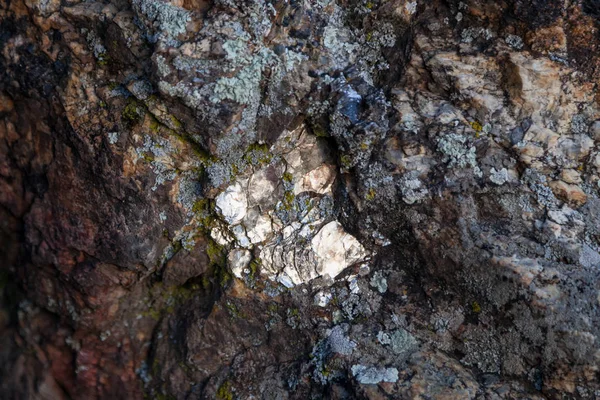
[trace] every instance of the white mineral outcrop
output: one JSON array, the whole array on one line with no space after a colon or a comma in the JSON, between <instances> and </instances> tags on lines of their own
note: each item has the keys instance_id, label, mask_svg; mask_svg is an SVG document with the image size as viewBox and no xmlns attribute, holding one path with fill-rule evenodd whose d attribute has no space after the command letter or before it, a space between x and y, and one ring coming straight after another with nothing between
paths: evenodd
<instances>
[{"instance_id":1,"label":"white mineral outcrop","mask_svg":"<svg viewBox=\"0 0 600 400\"><path fill-rule=\"evenodd\" d=\"M247 197L246 192L240 183L237 182L227 188L220 194L216 198L216 207L217 209L228 223L232 225L241 222L247 212Z\"/></svg>"},{"instance_id":2,"label":"white mineral outcrop","mask_svg":"<svg viewBox=\"0 0 600 400\"><path fill-rule=\"evenodd\" d=\"M251 262L252 258L250 251L243 249L234 249L228 253L228 263L232 273L238 278L242 278L242 272L248 265Z\"/></svg>"},{"instance_id":3,"label":"white mineral outcrop","mask_svg":"<svg viewBox=\"0 0 600 400\"><path fill-rule=\"evenodd\" d=\"M344 231L342 226L338 221L333 221L323 227L312 240L311 245L313 250L317 257L318 262L317 271L321 275L328 275L333 278L340 274L347 267L363 259L366 255L364 247L360 244L356 238Z\"/></svg>"}]
</instances>

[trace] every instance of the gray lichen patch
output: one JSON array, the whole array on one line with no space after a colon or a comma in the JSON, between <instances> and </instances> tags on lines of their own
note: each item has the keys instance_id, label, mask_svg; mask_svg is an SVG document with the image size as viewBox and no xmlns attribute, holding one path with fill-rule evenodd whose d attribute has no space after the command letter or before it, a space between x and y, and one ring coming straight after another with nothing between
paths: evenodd
<instances>
[{"instance_id":1,"label":"gray lichen patch","mask_svg":"<svg viewBox=\"0 0 600 400\"><path fill-rule=\"evenodd\" d=\"M387 281L385 277L380 271L376 271L370 281L370 285L375 288L382 294L386 292L388 288L387 283Z\"/></svg>"},{"instance_id":2,"label":"gray lichen patch","mask_svg":"<svg viewBox=\"0 0 600 400\"><path fill-rule=\"evenodd\" d=\"M398 370L395 368L390 368L369 366L359 365L353 365L352 368L352 372L354 376L360 384L377 384L383 382L398 382Z\"/></svg>"},{"instance_id":3,"label":"gray lichen patch","mask_svg":"<svg viewBox=\"0 0 600 400\"><path fill-rule=\"evenodd\" d=\"M425 199L429 192L423 184L421 180L417 178L412 179L402 179L400 182L400 189L402 193L402 199L408 204L412 204L417 203Z\"/></svg>"},{"instance_id":4,"label":"gray lichen patch","mask_svg":"<svg viewBox=\"0 0 600 400\"><path fill-rule=\"evenodd\" d=\"M393 352L397 354L405 354L415 350L418 344L416 340L407 330L401 328L394 331L390 334L390 345Z\"/></svg>"},{"instance_id":5,"label":"gray lichen patch","mask_svg":"<svg viewBox=\"0 0 600 400\"><path fill-rule=\"evenodd\" d=\"M444 161L447 162L450 168L464 168L471 167L474 171L475 175L479 176L483 175L477 163L476 148L470 143L469 139L465 136L454 133L447 133L439 138L437 143L439 151L444 154Z\"/></svg>"},{"instance_id":6,"label":"gray lichen patch","mask_svg":"<svg viewBox=\"0 0 600 400\"><path fill-rule=\"evenodd\" d=\"M187 10L174 6L167 1L157 0L133 0L134 7L156 30L164 32L169 37L175 37L185 32L187 23L190 21L190 14Z\"/></svg>"},{"instance_id":7,"label":"gray lichen patch","mask_svg":"<svg viewBox=\"0 0 600 400\"><path fill-rule=\"evenodd\" d=\"M135 149L137 156L141 159L149 163L156 176L155 184L153 185L152 190L154 191L166 182L171 181L177 176L177 171L174 165L172 156L176 151L171 142L164 138L157 136L145 135L144 140L141 146Z\"/></svg>"},{"instance_id":8,"label":"gray lichen patch","mask_svg":"<svg viewBox=\"0 0 600 400\"><path fill-rule=\"evenodd\" d=\"M116 144L119 138L119 132L109 132L108 135L108 139L110 144Z\"/></svg>"},{"instance_id":9,"label":"gray lichen patch","mask_svg":"<svg viewBox=\"0 0 600 400\"><path fill-rule=\"evenodd\" d=\"M342 68L355 61L359 46L353 39L352 31L344 25L344 12L339 6L335 5L333 14L330 19L329 24L325 27L323 35L323 45L330 53L332 61L338 68Z\"/></svg>"},{"instance_id":10,"label":"gray lichen patch","mask_svg":"<svg viewBox=\"0 0 600 400\"><path fill-rule=\"evenodd\" d=\"M520 50L523 48L524 44L523 39L516 35L510 34L506 36L505 41L508 45L515 49Z\"/></svg>"},{"instance_id":11,"label":"gray lichen patch","mask_svg":"<svg viewBox=\"0 0 600 400\"><path fill-rule=\"evenodd\" d=\"M502 169L498 171L494 168L492 168L490 172L490 180L494 183L498 185L502 185L509 181L510 180L510 176L507 169L506 168L502 168Z\"/></svg>"},{"instance_id":12,"label":"gray lichen patch","mask_svg":"<svg viewBox=\"0 0 600 400\"><path fill-rule=\"evenodd\" d=\"M330 334L327 340L327 343L331 351L331 352L347 356L351 355L356 348L357 344L348 338L344 329L340 324L332 329Z\"/></svg>"},{"instance_id":13,"label":"gray lichen patch","mask_svg":"<svg viewBox=\"0 0 600 400\"><path fill-rule=\"evenodd\" d=\"M267 49L261 49L258 53L251 58L248 64L243 67L235 76L220 78L216 83L211 100L214 104L225 99L231 100L241 104L249 104L258 102L260 94L259 86L262 78L262 72L265 66L274 61L274 54ZM228 50L228 56L235 57L234 61L239 62L241 61L236 48L234 52L232 44Z\"/></svg>"}]
</instances>

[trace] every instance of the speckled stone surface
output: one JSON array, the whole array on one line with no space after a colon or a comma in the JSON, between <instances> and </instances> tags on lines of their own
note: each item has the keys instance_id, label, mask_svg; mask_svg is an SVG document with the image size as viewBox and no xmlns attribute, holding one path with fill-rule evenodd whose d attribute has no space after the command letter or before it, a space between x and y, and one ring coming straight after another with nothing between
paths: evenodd
<instances>
[{"instance_id":1,"label":"speckled stone surface","mask_svg":"<svg viewBox=\"0 0 600 400\"><path fill-rule=\"evenodd\" d=\"M109 0L102 2L71 0L0 0L0 398L5 399L568 399L600 399L600 123L600 2L594 0L560 1L257 0Z\"/></svg>"}]
</instances>

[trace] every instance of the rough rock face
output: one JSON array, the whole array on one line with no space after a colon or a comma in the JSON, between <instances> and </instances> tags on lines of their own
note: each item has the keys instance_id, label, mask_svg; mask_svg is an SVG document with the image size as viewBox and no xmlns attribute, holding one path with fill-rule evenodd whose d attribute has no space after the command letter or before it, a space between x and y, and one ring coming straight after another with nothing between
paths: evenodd
<instances>
[{"instance_id":1,"label":"rough rock face","mask_svg":"<svg viewBox=\"0 0 600 400\"><path fill-rule=\"evenodd\" d=\"M0 399L322 399L600 399L600 2L594 0L560 1L257 0L109 0L105 2L0 0Z\"/></svg>"}]
</instances>

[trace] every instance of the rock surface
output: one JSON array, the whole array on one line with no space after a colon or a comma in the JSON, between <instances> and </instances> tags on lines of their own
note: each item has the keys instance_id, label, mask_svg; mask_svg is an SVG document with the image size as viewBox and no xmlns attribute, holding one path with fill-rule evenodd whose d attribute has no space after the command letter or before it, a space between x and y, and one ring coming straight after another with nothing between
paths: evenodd
<instances>
[{"instance_id":1,"label":"rock surface","mask_svg":"<svg viewBox=\"0 0 600 400\"><path fill-rule=\"evenodd\" d=\"M64 1L0 0L0 399L214 399L600 399L600 216L600 4L593 0L554 2L531 0L487 1L333 0L302 1L174 0Z\"/></svg>"}]
</instances>

